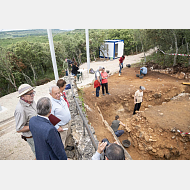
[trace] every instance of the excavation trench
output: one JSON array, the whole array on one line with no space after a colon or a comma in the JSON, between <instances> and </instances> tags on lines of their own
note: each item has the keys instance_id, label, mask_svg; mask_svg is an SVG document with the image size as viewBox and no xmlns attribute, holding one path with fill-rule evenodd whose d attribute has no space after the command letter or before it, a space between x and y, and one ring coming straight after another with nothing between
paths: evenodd
<instances>
[{"instance_id":1,"label":"excavation trench","mask_svg":"<svg viewBox=\"0 0 190 190\"><path fill-rule=\"evenodd\" d=\"M84 89L84 97L85 103L91 109L87 111L86 109L89 121L95 129L95 133L99 141L106 137L111 142L115 141L113 135L105 125L104 120L111 126L111 124L115 117L115 115L119 115L121 121L127 125L130 129L130 133L122 126L118 129L122 129L126 132L118 138L121 144L123 140L127 139L131 141L131 146L126 149L133 160L148 160L157 159L161 160L166 159L177 159L181 160L186 159L190 159L190 135L184 133L190 133L190 120L189 116L190 112L190 101L189 99L190 87L181 84L181 81L160 73L151 73L144 79L137 79L130 76L136 74L136 68L129 69L125 69L123 73L123 77L118 78L116 75L109 78L109 91L111 95L103 96L98 99L94 97L95 89L91 87ZM145 86L146 90L144 91L143 102L140 111L134 116L132 115L134 107L134 94L140 85ZM103 119L101 117L97 107L100 109Z\"/></svg>"}]
</instances>

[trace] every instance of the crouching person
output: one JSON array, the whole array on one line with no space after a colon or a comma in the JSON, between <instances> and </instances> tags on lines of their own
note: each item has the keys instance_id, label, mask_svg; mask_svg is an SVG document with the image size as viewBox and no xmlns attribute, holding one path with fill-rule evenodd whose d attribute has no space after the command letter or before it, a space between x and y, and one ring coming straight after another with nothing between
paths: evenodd
<instances>
[{"instance_id":1,"label":"crouching person","mask_svg":"<svg viewBox=\"0 0 190 190\"><path fill-rule=\"evenodd\" d=\"M29 128L32 134L34 141L36 153L36 159L39 160L67 160L67 156L64 149L64 146L60 137L59 133L52 123L49 121L48 116L50 115L51 111L51 102L49 98L45 97L38 99L37 106L37 113L38 115L31 118L29 124Z\"/></svg>"},{"instance_id":2,"label":"crouching person","mask_svg":"<svg viewBox=\"0 0 190 190\"><path fill-rule=\"evenodd\" d=\"M119 116L117 115L116 114L115 119L112 123L111 127L113 130L116 136L119 137L124 133L124 130L118 130L119 126L121 125L125 127L126 127L126 125L122 123L119 119Z\"/></svg>"}]
</instances>

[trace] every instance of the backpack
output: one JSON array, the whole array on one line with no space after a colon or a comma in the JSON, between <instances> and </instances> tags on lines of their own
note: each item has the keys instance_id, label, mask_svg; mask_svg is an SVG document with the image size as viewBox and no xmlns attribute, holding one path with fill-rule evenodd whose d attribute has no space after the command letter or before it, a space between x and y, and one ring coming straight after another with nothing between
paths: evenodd
<instances>
[{"instance_id":1,"label":"backpack","mask_svg":"<svg viewBox=\"0 0 190 190\"><path fill-rule=\"evenodd\" d=\"M89 73L94 74L96 72L91 68L89 71Z\"/></svg>"}]
</instances>

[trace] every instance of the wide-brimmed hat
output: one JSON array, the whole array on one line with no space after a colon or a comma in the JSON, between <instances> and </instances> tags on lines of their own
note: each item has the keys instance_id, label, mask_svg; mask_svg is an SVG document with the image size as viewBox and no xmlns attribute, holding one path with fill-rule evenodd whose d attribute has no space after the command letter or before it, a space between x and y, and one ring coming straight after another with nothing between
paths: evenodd
<instances>
[{"instance_id":1,"label":"wide-brimmed hat","mask_svg":"<svg viewBox=\"0 0 190 190\"><path fill-rule=\"evenodd\" d=\"M23 85L19 86L18 90L19 96L17 97L19 97L34 89L36 87L33 87L28 84L21 84Z\"/></svg>"}]
</instances>

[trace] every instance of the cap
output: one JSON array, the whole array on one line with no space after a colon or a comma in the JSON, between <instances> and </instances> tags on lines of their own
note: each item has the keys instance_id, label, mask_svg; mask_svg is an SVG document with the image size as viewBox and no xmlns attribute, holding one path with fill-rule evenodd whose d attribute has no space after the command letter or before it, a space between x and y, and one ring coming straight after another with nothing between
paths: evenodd
<instances>
[{"instance_id":1,"label":"cap","mask_svg":"<svg viewBox=\"0 0 190 190\"><path fill-rule=\"evenodd\" d=\"M141 90L145 90L145 87L141 86L140 87Z\"/></svg>"}]
</instances>

